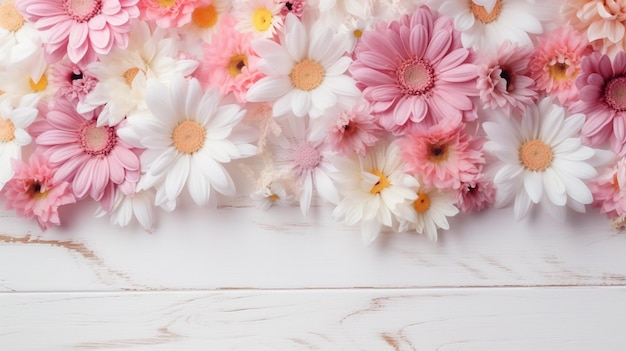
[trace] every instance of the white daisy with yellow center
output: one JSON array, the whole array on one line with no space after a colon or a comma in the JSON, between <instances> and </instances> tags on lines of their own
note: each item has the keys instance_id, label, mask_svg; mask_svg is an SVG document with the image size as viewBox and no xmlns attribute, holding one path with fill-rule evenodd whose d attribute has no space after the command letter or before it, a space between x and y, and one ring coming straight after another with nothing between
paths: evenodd
<instances>
[{"instance_id":1,"label":"white daisy with yellow center","mask_svg":"<svg viewBox=\"0 0 626 351\"><path fill-rule=\"evenodd\" d=\"M344 55L346 50L345 42L333 34L332 29L315 24L309 32L296 16L291 13L287 15L285 36L280 45L271 40L257 40L252 43L254 49L261 58L257 68L267 76L255 83L248 91L246 99L252 102L273 102L273 116L280 116L291 113L299 117L309 115L314 118L321 116L325 110L332 107L345 100L353 99L361 95L353 79L345 74L351 62L350 58Z\"/></svg>"},{"instance_id":2,"label":"white daisy with yellow center","mask_svg":"<svg viewBox=\"0 0 626 351\"><path fill-rule=\"evenodd\" d=\"M236 0L233 4L233 13L237 20L236 29L244 33L250 33L257 38L271 38L275 35L282 29L283 23L280 12L283 5L278 1L270 0Z\"/></svg>"},{"instance_id":3,"label":"white daisy with yellow center","mask_svg":"<svg viewBox=\"0 0 626 351\"><path fill-rule=\"evenodd\" d=\"M503 207L515 199L514 211L516 219L522 219L527 215L533 204L541 204L543 209L556 218L563 218L565 205L579 212L585 212L585 204L590 204L593 199L592 194L584 181L596 176L597 151L582 145L579 133L585 121L585 115L577 114L566 117L564 108L553 103L550 98L545 98L536 106L530 105L521 121L511 118L503 118L498 122L485 122L483 126L489 140L483 147L501 161L495 165L496 207Z\"/></svg>"},{"instance_id":4,"label":"white daisy with yellow center","mask_svg":"<svg viewBox=\"0 0 626 351\"><path fill-rule=\"evenodd\" d=\"M43 48L40 47L28 56L15 63L11 63L4 67L4 71L0 70L0 95L4 99L10 99L16 106L22 97L33 94L38 96L40 100L45 100L53 95L55 90L48 78L49 73L48 66L44 56Z\"/></svg>"},{"instance_id":5,"label":"white daisy with yellow center","mask_svg":"<svg viewBox=\"0 0 626 351\"><path fill-rule=\"evenodd\" d=\"M130 138L129 143L142 145L146 149L141 156L142 169L145 173L138 185L138 190L145 190L155 186L156 190L155 206L168 205L171 209L186 185L189 193L196 204L202 205L207 203L212 189L227 196L235 196L235 184L222 164L237 159L255 155L258 149L249 143L255 140L256 134L247 129L235 132L233 130L245 115L238 105L220 105L220 95L218 89L211 89L204 94L196 78L187 82L183 76L174 76L170 88L157 80L149 80L146 96L147 107L156 118L138 119L132 125L120 129L121 138ZM122 130L132 128L133 133L126 133Z\"/></svg>"},{"instance_id":6,"label":"white daisy with yellow center","mask_svg":"<svg viewBox=\"0 0 626 351\"><path fill-rule=\"evenodd\" d=\"M438 237L438 228L446 230L450 229L447 217L452 217L459 213L454 200L450 195L434 188L429 189L423 188L416 191L417 197L409 206L403 206L399 209L401 219L398 231L414 230L420 234L425 234L431 241L436 242Z\"/></svg>"}]
</instances>

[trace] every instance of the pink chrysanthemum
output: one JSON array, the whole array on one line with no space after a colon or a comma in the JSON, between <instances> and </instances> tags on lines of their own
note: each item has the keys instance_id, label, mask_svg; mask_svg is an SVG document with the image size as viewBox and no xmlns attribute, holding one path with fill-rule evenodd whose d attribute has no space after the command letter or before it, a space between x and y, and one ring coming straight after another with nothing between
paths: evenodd
<instances>
[{"instance_id":1,"label":"pink chrysanthemum","mask_svg":"<svg viewBox=\"0 0 626 351\"><path fill-rule=\"evenodd\" d=\"M483 104L483 108L502 111L508 117L513 112L522 116L526 107L535 101L537 94L534 80L529 77L528 65L533 48L529 46L522 46L506 41L495 52L485 58L478 68L478 77L477 84Z\"/></svg>"},{"instance_id":2,"label":"pink chrysanthemum","mask_svg":"<svg viewBox=\"0 0 626 351\"><path fill-rule=\"evenodd\" d=\"M78 114L69 102L65 100L59 100L47 115L46 120L49 128L36 138L36 144L45 147L44 154L54 166L60 166L53 179L57 183L63 181L71 182L74 193L79 200L89 194L95 201L100 201L105 209L111 208L115 193L115 187L127 183L135 183L139 180L140 172L140 165L139 158L132 148L117 136L117 126L111 127L107 126L97 127L96 122L101 108L84 114Z\"/></svg>"},{"instance_id":3,"label":"pink chrysanthemum","mask_svg":"<svg viewBox=\"0 0 626 351\"><path fill-rule=\"evenodd\" d=\"M280 0L279 2L282 6L280 14L285 19L288 13L293 13L296 17L301 18L304 13L306 8L307 2L306 0Z\"/></svg>"},{"instance_id":4,"label":"pink chrysanthemum","mask_svg":"<svg viewBox=\"0 0 626 351\"><path fill-rule=\"evenodd\" d=\"M141 14L141 18L148 21L154 21L160 28L178 28L192 21L192 14L197 7L199 7L199 0L139 0L138 5Z\"/></svg>"},{"instance_id":5,"label":"pink chrysanthemum","mask_svg":"<svg viewBox=\"0 0 626 351\"><path fill-rule=\"evenodd\" d=\"M390 23L380 22L376 25L375 30L364 33L355 50L356 61L351 65L350 70L364 96L372 105L373 113L378 114L380 119L379 123L387 130L396 130L411 123L421 123L427 125L433 125L442 120L451 117L457 119L474 117L474 105L470 97L478 95L476 87L477 68L473 63L472 52L462 47L458 32L454 28L451 20L446 17L434 15L427 7L421 7L411 15L404 15L400 21L394 21Z\"/></svg>"},{"instance_id":6,"label":"pink chrysanthemum","mask_svg":"<svg viewBox=\"0 0 626 351\"><path fill-rule=\"evenodd\" d=\"M341 111L336 121L330 128L328 132L327 137L333 151L346 156L350 155L355 152L365 157L366 148L375 144L380 138L382 134L382 129L376 124L374 116L370 113L368 104L358 104L350 110Z\"/></svg>"},{"instance_id":7,"label":"pink chrysanthemum","mask_svg":"<svg viewBox=\"0 0 626 351\"><path fill-rule=\"evenodd\" d=\"M538 44L535 49L530 62L530 67L531 77L536 81L537 87L552 96L557 98L562 105L567 106L578 99L578 90L575 83L576 78L580 72L580 65L583 58L591 53L592 49L585 37L567 26L557 28L557 29L538 38Z\"/></svg>"},{"instance_id":8,"label":"pink chrysanthemum","mask_svg":"<svg viewBox=\"0 0 626 351\"><path fill-rule=\"evenodd\" d=\"M30 158L28 163L14 158L12 164L15 174L0 192L0 196L4 197L6 209L15 209L18 215L28 218L35 217L41 229L45 230L51 225L60 225L60 220L58 212L59 207L76 201L68 182L62 181L58 182L53 180L55 171L46 158L38 154L33 154Z\"/></svg>"},{"instance_id":9,"label":"pink chrysanthemum","mask_svg":"<svg viewBox=\"0 0 626 351\"><path fill-rule=\"evenodd\" d=\"M626 3L618 0L568 0L563 3L561 10L562 15L577 31L585 34L593 46L595 50L607 55L612 58L619 52L626 50Z\"/></svg>"},{"instance_id":10,"label":"pink chrysanthemum","mask_svg":"<svg viewBox=\"0 0 626 351\"><path fill-rule=\"evenodd\" d=\"M495 195L496 191L492 182L486 179L486 178L482 172L474 179L470 181L461 183L461 187L457 190L456 199L456 204L462 212L479 212L485 209L495 201Z\"/></svg>"},{"instance_id":11,"label":"pink chrysanthemum","mask_svg":"<svg viewBox=\"0 0 626 351\"><path fill-rule=\"evenodd\" d=\"M581 132L584 142L593 146L600 145L610 140L612 149L620 155L626 154L626 53L621 52L611 61L608 56L594 53L582 60L582 71L576 81L579 92L580 100L571 105L572 113L581 113L586 114L586 119Z\"/></svg>"},{"instance_id":12,"label":"pink chrysanthemum","mask_svg":"<svg viewBox=\"0 0 626 351\"><path fill-rule=\"evenodd\" d=\"M608 218L613 220L626 214L626 159L622 159L613 167L608 169L590 182L589 186L594 198L593 206L600 207L602 213L606 214Z\"/></svg>"},{"instance_id":13,"label":"pink chrysanthemum","mask_svg":"<svg viewBox=\"0 0 626 351\"><path fill-rule=\"evenodd\" d=\"M241 104L246 101L245 96L249 88L264 75L257 70L257 62L259 58L251 47L252 33L242 33L234 29L236 21L231 15L224 15L211 44L204 44L203 53L203 59L197 77L204 87L213 86L219 87L223 96L232 93Z\"/></svg>"},{"instance_id":14,"label":"pink chrysanthemum","mask_svg":"<svg viewBox=\"0 0 626 351\"><path fill-rule=\"evenodd\" d=\"M75 64L66 59L64 59L52 67L51 78L54 85L57 88L55 96L58 98L64 98L75 104L79 102L83 102L86 95L97 85L98 79L92 76Z\"/></svg>"},{"instance_id":15,"label":"pink chrysanthemum","mask_svg":"<svg viewBox=\"0 0 626 351\"><path fill-rule=\"evenodd\" d=\"M469 182L475 179L480 170L479 166L485 163L481 150L484 141L478 138L474 138L462 131L464 124L447 119L426 131L418 130L407 134L400 142L402 156L406 162L406 168L407 172L420 176L426 186L433 185L440 189L458 189L462 182Z\"/></svg>"},{"instance_id":16,"label":"pink chrysanthemum","mask_svg":"<svg viewBox=\"0 0 626 351\"><path fill-rule=\"evenodd\" d=\"M43 34L47 54L50 56L50 61L55 62L61 59L66 53L71 61L82 66L96 60L96 54L107 55L114 46L122 48L126 47L128 43L128 33L130 29L129 19L138 17L139 11L136 5L138 0L17 0L16 5L29 21L36 22L37 27Z\"/></svg>"}]
</instances>

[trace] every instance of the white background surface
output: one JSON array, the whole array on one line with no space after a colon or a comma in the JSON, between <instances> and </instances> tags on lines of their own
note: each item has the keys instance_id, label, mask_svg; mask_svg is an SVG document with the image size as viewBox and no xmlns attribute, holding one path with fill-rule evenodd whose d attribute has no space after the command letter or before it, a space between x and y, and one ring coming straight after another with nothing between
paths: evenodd
<instances>
[{"instance_id":1,"label":"white background surface","mask_svg":"<svg viewBox=\"0 0 626 351\"><path fill-rule=\"evenodd\" d=\"M158 228L149 233L135 226L123 229L110 225L107 218L93 219L93 204L63 210L64 227L41 232L35 223L14 216L12 212L0 212L0 350L458 350L626 350L626 234L613 230L608 221L593 208L585 216L570 215L564 224L537 212L526 222L514 222L511 208L452 218L450 231L442 232L436 244L414 233L385 233L371 246L363 246L358 230L332 221L330 205L317 204L306 219L297 207L259 211L244 195L230 200L221 199L217 210L184 205L172 213L159 212Z\"/></svg>"}]
</instances>

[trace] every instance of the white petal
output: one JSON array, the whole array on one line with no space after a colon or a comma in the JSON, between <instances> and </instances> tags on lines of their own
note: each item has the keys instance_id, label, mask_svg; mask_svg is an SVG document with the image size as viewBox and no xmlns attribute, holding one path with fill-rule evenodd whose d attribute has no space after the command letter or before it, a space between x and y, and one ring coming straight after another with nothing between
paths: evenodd
<instances>
[{"instance_id":1,"label":"white petal","mask_svg":"<svg viewBox=\"0 0 626 351\"><path fill-rule=\"evenodd\" d=\"M288 77L271 77L265 77L256 82L248 91L246 95L246 100L252 102L272 101L288 93L293 87L291 81Z\"/></svg>"},{"instance_id":2,"label":"white petal","mask_svg":"<svg viewBox=\"0 0 626 351\"><path fill-rule=\"evenodd\" d=\"M525 173L524 180L524 187L530 199L534 203L539 203L541 200L543 194L543 190L542 173L530 171Z\"/></svg>"},{"instance_id":3,"label":"white petal","mask_svg":"<svg viewBox=\"0 0 626 351\"><path fill-rule=\"evenodd\" d=\"M169 171L165 183L165 189L166 195L168 200L172 201L176 199L180 194L189 176L190 164L190 157L186 155L182 155L174 164L173 166Z\"/></svg>"}]
</instances>

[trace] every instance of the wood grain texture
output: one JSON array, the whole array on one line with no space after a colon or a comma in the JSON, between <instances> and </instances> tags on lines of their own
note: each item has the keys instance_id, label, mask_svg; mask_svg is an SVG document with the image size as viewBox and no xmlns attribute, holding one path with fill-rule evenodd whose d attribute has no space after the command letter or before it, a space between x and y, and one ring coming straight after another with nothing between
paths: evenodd
<instances>
[{"instance_id":1,"label":"wood grain texture","mask_svg":"<svg viewBox=\"0 0 626 351\"><path fill-rule=\"evenodd\" d=\"M0 294L0 344L11 350L379 350L438 350L443 351L482 350L622 350L626 342L623 326L626 321L626 288L619 287L601 288L504 288L319 290L186 292L56 293L20 293Z\"/></svg>"}]
</instances>

